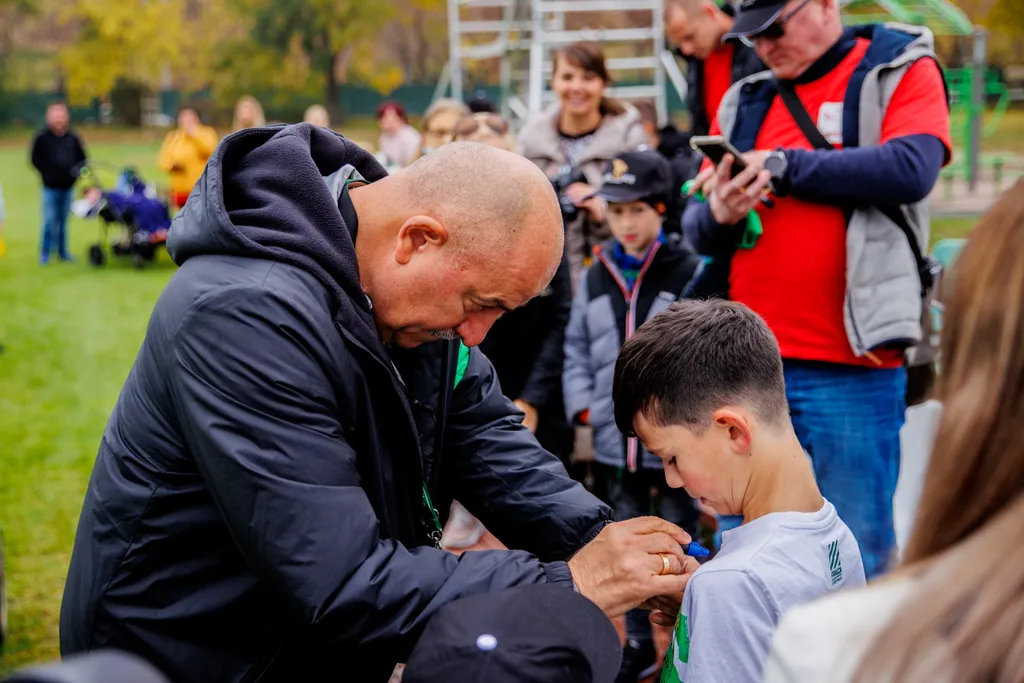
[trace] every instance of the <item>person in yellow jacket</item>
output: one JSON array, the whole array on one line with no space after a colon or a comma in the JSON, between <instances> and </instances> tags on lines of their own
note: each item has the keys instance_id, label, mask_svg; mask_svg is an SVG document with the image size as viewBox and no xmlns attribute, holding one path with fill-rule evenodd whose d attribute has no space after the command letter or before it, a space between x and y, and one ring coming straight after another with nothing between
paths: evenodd
<instances>
[{"instance_id":1,"label":"person in yellow jacket","mask_svg":"<svg viewBox=\"0 0 1024 683\"><path fill-rule=\"evenodd\" d=\"M172 206L177 209L184 205L196 181L200 178L207 162L218 142L216 131L211 127L202 125L195 109L186 107L181 109L177 117L178 127L167 135L159 155L158 164L162 170L170 175L171 192L170 197Z\"/></svg>"}]
</instances>

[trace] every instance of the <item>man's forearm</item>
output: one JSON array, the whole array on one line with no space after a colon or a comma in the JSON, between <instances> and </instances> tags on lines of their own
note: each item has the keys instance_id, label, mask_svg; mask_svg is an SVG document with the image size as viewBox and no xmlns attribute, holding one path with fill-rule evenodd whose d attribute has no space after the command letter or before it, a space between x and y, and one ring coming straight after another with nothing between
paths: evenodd
<instances>
[{"instance_id":1,"label":"man's forearm","mask_svg":"<svg viewBox=\"0 0 1024 683\"><path fill-rule=\"evenodd\" d=\"M692 247L699 253L706 256L730 256L735 250L738 237L737 229L733 226L726 226L719 223L715 219L707 202L692 200L688 202L681 221L684 235Z\"/></svg>"},{"instance_id":2,"label":"man's forearm","mask_svg":"<svg viewBox=\"0 0 1024 683\"><path fill-rule=\"evenodd\" d=\"M933 188L945 160L946 150L944 144L936 137L929 135L913 135L894 139L880 146L839 150L785 150L788 166L780 192L802 200L835 205L899 205L916 203L926 198Z\"/></svg>"}]
</instances>

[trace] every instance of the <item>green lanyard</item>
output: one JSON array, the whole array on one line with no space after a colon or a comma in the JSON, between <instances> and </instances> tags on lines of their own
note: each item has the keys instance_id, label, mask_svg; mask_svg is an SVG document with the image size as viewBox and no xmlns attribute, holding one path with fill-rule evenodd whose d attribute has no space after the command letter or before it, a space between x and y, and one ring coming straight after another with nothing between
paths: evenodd
<instances>
[{"instance_id":1,"label":"green lanyard","mask_svg":"<svg viewBox=\"0 0 1024 683\"><path fill-rule=\"evenodd\" d=\"M438 513L432 502L426 481L424 481L422 487L422 501L424 506L427 510L433 524L433 529L428 535L436 548L440 548L440 542L442 534L442 529Z\"/></svg>"},{"instance_id":2,"label":"green lanyard","mask_svg":"<svg viewBox=\"0 0 1024 683\"><path fill-rule=\"evenodd\" d=\"M756 211L752 210L748 214L746 220L746 225L742 236L737 246L743 249L752 249L763 232L763 227L759 215ZM688 180L682 187L682 193L688 194L694 183L694 180ZM699 191L694 195L694 199L702 202L706 201L703 191Z\"/></svg>"},{"instance_id":3,"label":"green lanyard","mask_svg":"<svg viewBox=\"0 0 1024 683\"><path fill-rule=\"evenodd\" d=\"M427 532L435 548L439 548L443 532L438 512L432 501L428 485L425 479L422 483L422 503L427 512L433 528ZM459 352L453 386L458 386L465 374L470 360L470 349L460 342ZM397 376L404 386L404 382L394 367Z\"/></svg>"}]
</instances>

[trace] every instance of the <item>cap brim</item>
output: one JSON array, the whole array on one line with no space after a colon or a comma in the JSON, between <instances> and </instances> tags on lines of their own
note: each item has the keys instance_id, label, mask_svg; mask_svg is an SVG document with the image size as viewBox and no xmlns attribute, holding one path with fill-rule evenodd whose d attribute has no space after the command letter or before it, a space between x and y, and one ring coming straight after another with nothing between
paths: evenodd
<instances>
[{"instance_id":1,"label":"cap brim","mask_svg":"<svg viewBox=\"0 0 1024 683\"><path fill-rule=\"evenodd\" d=\"M738 15L731 30L725 35L725 39L750 36L762 32L769 26L782 14L785 3L776 6L772 6L739 11Z\"/></svg>"},{"instance_id":2,"label":"cap brim","mask_svg":"<svg viewBox=\"0 0 1024 683\"><path fill-rule=\"evenodd\" d=\"M639 201L648 196L648 193L642 192L631 188L614 186L604 188L593 194L588 197L598 197L610 203L624 203L628 202Z\"/></svg>"}]
</instances>

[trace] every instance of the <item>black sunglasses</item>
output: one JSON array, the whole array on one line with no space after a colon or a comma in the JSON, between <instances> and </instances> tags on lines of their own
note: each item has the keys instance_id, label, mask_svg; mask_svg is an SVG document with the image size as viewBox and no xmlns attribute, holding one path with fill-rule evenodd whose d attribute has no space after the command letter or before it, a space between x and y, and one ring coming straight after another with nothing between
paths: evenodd
<instances>
[{"instance_id":1,"label":"black sunglasses","mask_svg":"<svg viewBox=\"0 0 1024 683\"><path fill-rule=\"evenodd\" d=\"M749 47L754 47L757 40L777 40L781 38L785 35L784 25L812 1L810 0L802 0L795 8L786 14L781 16L762 30L756 33L746 36L741 37L741 41Z\"/></svg>"}]
</instances>

